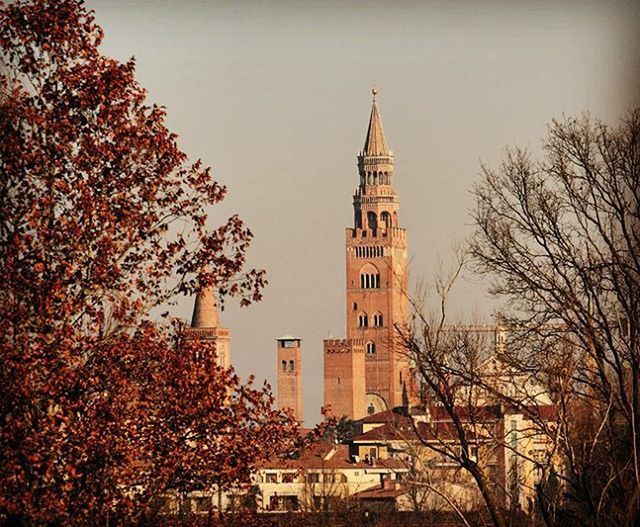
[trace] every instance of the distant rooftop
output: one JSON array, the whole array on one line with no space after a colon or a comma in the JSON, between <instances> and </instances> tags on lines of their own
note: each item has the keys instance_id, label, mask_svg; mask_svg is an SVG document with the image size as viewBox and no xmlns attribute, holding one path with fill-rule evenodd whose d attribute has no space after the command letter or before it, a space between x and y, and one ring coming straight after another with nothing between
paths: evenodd
<instances>
[{"instance_id":1,"label":"distant rooftop","mask_svg":"<svg viewBox=\"0 0 640 527\"><path fill-rule=\"evenodd\" d=\"M303 340L299 337L297 337L289 335L285 335L277 338L275 339L279 341L282 340Z\"/></svg>"}]
</instances>

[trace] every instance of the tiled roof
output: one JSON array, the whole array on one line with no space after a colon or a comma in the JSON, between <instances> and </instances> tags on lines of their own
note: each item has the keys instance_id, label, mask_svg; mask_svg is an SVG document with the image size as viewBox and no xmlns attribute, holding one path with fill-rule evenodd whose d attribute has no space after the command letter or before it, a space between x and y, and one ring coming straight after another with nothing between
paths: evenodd
<instances>
[{"instance_id":1,"label":"tiled roof","mask_svg":"<svg viewBox=\"0 0 640 527\"><path fill-rule=\"evenodd\" d=\"M440 406L434 406L425 421L420 421L413 424L411 418L391 411L381 412L368 417L370 423L385 423L380 426L352 438L354 442L361 443L385 441L420 440L430 441L441 440L456 440L458 436L457 431L452 420L446 410ZM554 419L557 414L556 408L552 405L541 405L516 408L505 408L498 405L491 405L472 408L459 406L455 410L467 432L468 438L483 439L488 438L488 430L484 433L483 428L491 428L509 413L516 413L525 415L532 415L544 420Z\"/></svg>"},{"instance_id":2,"label":"tiled roof","mask_svg":"<svg viewBox=\"0 0 640 527\"><path fill-rule=\"evenodd\" d=\"M257 466L261 469L293 469L297 470L320 469L364 469L368 470L384 468L393 469L400 469L407 468L403 461L396 459L376 460L375 466L360 460L356 462L350 459L348 445L337 445L332 443L321 441L304 450L297 459L289 459L283 460L278 458L274 458L264 461Z\"/></svg>"},{"instance_id":3,"label":"tiled roof","mask_svg":"<svg viewBox=\"0 0 640 527\"><path fill-rule=\"evenodd\" d=\"M400 409L391 409L368 415L362 419L362 423L369 424L382 424L394 421L409 422L410 418L407 416L401 413Z\"/></svg>"},{"instance_id":4,"label":"tiled roof","mask_svg":"<svg viewBox=\"0 0 640 527\"><path fill-rule=\"evenodd\" d=\"M497 420L503 415L499 405L485 405L483 406L477 406L470 408L467 406L457 406L454 410L457 415L464 421L468 420L472 417L474 421L493 421ZM447 411L443 406L437 405L433 405L430 411L430 418L434 421L450 421L451 419Z\"/></svg>"},{"instance_id":5,"label":"tiled roof","mask_svg":"<svg viewBox=\"0 0 640 527\"><path fill-rule=\"evenodd\" d=\"M375 499L394 498L401 495L405 494L407 492L404 487L400 486L399 488L387 488L379 487L372 489L368 489L354 494L354 497L358 499Z\"/></svg>"}]
</instances>

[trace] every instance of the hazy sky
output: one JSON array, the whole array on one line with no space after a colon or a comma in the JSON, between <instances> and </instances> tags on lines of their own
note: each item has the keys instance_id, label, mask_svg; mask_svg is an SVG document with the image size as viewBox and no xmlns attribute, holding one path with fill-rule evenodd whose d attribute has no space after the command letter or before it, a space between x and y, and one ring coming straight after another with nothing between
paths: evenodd
<instances>
[{"instance_id":1,"label":"hazy sky","mask_svg":"<svg viewBox=\"0 0 640 527\"><path fill-rule=\"evenodd\" d=\"M439 259L447 260L453 241L464 239L470 231L471 185L477 180L480 160L494 166L500 159L505 146L517 144L537 150L550 119L587 111L613 123L630 107L640 102L640 3L452 2L147 2L87 1L105 30L104 53L122 60L136 56L138 81L148 89L151 100L167 107L169 127L179 134L181 147L194 159L201 158L230 189L226 202L212 210L212 226L238 212L256 235L250 254L251 265L268 269L269 284L262 303L242 310L230 301L221 317L232 333L232 361L243 377L253 372L275 384L275 338L286 333L302 337L306 424L316 421L322 401L322 338L345 336L344 228L352 224L352 193L357 184L356 156L364 141L371 103L370 84L375 81L387 139L396 156L395 185L401 200L400 224L408 229L412 281L433 279ZM485 284L468 281L459 287L452 308L489 321L494 304L484 293ZM182 299L174 315L190 318L192 300Z\"/></svg>"}]
</instances>

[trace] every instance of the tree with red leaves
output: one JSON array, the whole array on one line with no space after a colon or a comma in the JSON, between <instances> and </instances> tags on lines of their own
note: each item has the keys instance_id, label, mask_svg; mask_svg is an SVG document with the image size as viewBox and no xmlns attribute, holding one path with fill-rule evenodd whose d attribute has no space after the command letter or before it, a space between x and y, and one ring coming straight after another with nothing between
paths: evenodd
<instances>
[{"instance_id":1,"label":"tree with red leaves","mask_svg":"<svg viewBox=\"0 0 640 527\"><path fill-rule=\"evenodd\" d=\"M297 436L297 426L287 414L273 410L268 388L241 384L234 372L218 366L211 345L183 338L179 328L153 323L148 312L180 294L193 294L200 287L215 285L222 295L236 296L243 305L259 300L265 283L263 271L243 269L251 233L236 215L214 230L207 227L207 208L221 201L226 192L199 161L190 165L165 123L165 109L145 103L146 92L135 81L133 59L124 64L100 54L102 31L81 0L22 0L0 5L0 383L3 392L0 401L0 514L9 523L63 525L118 525L136 523L148 517L155 499L169 490L186 491L219 485L220 489L246 479L258 458L290 451Z\"/></svg>"}]
</instances>

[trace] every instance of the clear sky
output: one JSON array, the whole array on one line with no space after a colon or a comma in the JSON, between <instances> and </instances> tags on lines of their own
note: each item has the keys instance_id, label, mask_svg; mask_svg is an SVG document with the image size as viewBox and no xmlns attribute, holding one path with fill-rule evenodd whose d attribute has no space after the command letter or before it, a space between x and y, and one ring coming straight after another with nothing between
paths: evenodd
<instances>
[{"instance_id":1,"label":"clear sky","mask_svg":"<svg viewBox=\"0 0 640 527\"><path fill-rule=\"evenodd\" d=\"M452 243L470 234L471 185L478 177L480 160L495 166L507 145L522 145L537 151L550 119L588 111L614 124L626 109L640 103L640 2L339 2L221 2L88 0L105 32L104 53L122 60L136 56L138 81L148 89L151 101L167 106L169 127L180 135L180 144L192 159L202 158L229 189L227 202L212 210L212 224L238 212L256 235L250 254L250 265L267 269L270 284L261 303L244 310L229 302L221 319L232 331L232 360L242 377L252 373L275 384L275 338L287 333L302 337L306 424L316 422L322 402L322 338L345 336L344 228L352 224L352 195L357 183L356 155L363 145L371 104L370 84L375 81L387 139L396 156L395 185L401 200L400 224L408 229L412 283L432 280L440 260L448 261ZM495 305L484 292L487 285L471 278L459 286L451 309L489 322ZM190 318L192 299L182 299L174 310L175 316Z\"/></svg>"}]
</instances>

